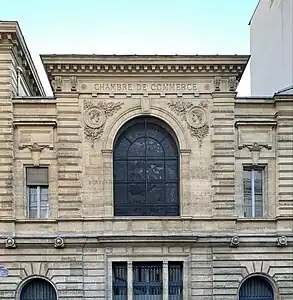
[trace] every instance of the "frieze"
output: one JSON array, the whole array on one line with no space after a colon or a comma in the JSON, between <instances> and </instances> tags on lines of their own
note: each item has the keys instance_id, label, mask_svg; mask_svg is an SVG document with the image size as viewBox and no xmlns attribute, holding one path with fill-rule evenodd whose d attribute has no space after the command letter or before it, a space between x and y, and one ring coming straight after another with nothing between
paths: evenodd
<instances>
[{"instance_id":1,"label":"frieze","mask_svg":"<svg viewBox=\"0 0 293 300\"><path fill-rule=\"evenodd\" d=\"M119 110L122 106L122 102L106 102L108 103L100 102L94 103L90 101L85 101L84 106L85 111L84 114L84 131L86 139L92 141L98 140L101 136L103 132L104 126L107 118L111 116Z\"/></svg>"},{"instance_id":2,"label":"frieze","mask_svg":"<svg viewBox=\"0 0 293 300\"><path fill-rule=\"evenodd\" d=\"M209 93L213 92L213 79L204 79L206 80L188 81L181 81L177 82L169 81L151 81L141 82L131 81L131 82L122 80L120 81L84 82L81 81L78 85L79 85L78 93L92 93L92 96L95 97L100 94L106 94L110 95L120 94L124 94L128 96L135 94L143 95L146 96L150 94L159 94L162 96L169 94L175 94L179 95L190 94L196 97L198 97L200 93Z\"/></svg>"},{"instance_id":3,"label":"frieze","mask_svg":"<svg viewBox=\"0 0 293 300\"><path fill-rule=\"evenodd\" d=\"M199 105L195 105L191 102L183 101L168 101L168 105L173 112L182 117L182 118L187 124L191 135L196 137L199 141L201 146L203 140L207 135L209 131L208 119L207 112L208 105L207 101L201 101Z\"/></svg>"},{"instance_id":4,"label":"frieze","mask_svg":"<svg viewBox=\"0 0 293 300\"><path fill-rule=\"evenodd\" d=\"M196 83L95 83L94 88L97 92L101 93L122 92L130 93L134 91L141 92L146 92L179 93L177 92L184 93L199 93L198 87Z\"/></svg>"}]
</instances>

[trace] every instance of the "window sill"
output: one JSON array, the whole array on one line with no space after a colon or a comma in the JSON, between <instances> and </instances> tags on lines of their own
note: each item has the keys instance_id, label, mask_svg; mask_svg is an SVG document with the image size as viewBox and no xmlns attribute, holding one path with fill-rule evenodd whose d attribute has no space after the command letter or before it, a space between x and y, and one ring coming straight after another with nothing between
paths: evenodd
<instances>
[{"instance_id":1,"label":"window sill","mask_svg":"<svg viewBox=\"0 0 293 300\"><path fill-rule=\"evenodd\" d=\"M57 223L57 220L53 219L18 219L14 221L17 223Z\"/></svg>"},{"instance_id":2,"label":"window sill","mask_svg":"<svg viewBox=\"0 0 293 300\"><path fill-rule=\"evenodd\" d=\"M276 222L277 220L277 219L272 217L254 218L248 218L240 217L238 218L237 218L236 222Z\"/></svg>"}]
</instances>

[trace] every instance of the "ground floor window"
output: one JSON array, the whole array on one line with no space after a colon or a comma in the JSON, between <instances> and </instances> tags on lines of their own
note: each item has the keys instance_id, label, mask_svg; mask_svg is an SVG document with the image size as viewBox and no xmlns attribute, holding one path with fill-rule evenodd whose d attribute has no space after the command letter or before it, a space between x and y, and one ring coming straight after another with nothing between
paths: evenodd
<instances>
[{"instance_id":1,"label":"ground floor window","mask_svg":"<svg viewBox=\"0 0 293 300\"><path fill-rule=\"evenodd\" d=\"M164 293L168 294L168 300L183 300L183 266L182 262L169 262L164 266L163 262L133 262L131 265L131 273L129 277L129 269L126 262L116 262L112 264L112 274L113 282L112 286L113 300L127 300L127 297L131 292L133 300L146 300L150 299L155 300L162 300ZM129 286L131 286L131 291L129 291ZM130 285L128 284L131 279Z\"/></svg>"},{"instance_id":2,"label":"ground floor window","mask_svg":"<svg viewBox=\"0 0 293 300\"><path fill-rule=\"evenodd\" d=\"M57 295L55 290L53 286L47 281L43 279L37 278L39 279L33 279L26 283L21 292L20 300L57 300Z\"/></svg>"},{"instance_id":3,"label":"ground floor window","mask_svg":"<svg viewBox=\"0 0 293 300\"><path fill-rule=\"evenodd\" d=\"M255 276L247 279L242 285L240 289L239 296L239 300L274 300L274 293L271 284L264 278L259 276Z\"/></svg>"}]
</instances>

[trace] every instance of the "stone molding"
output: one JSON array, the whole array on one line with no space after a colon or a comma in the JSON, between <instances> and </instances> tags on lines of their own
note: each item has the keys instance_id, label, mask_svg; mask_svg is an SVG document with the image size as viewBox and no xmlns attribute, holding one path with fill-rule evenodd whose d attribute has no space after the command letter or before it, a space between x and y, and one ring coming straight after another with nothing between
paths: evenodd
<instances>
[{"instance_id":1,"label":"stone molding","mask_svg":"<svg viewBox=\"0 0 293 300\"><path fill-rule=\"evenodd\" d=\"M139 75L143 74L147 75L166 74L193 74L203 74L210 77L220 76L228 78L229 89L234 91L246 67L249 57L244 55L231 56L219 55L155 55L42 55L41 57L50 82L56 81L55 76L79 74L79 76L92 74L135 74Z\"/></svg>"}]
</instances>

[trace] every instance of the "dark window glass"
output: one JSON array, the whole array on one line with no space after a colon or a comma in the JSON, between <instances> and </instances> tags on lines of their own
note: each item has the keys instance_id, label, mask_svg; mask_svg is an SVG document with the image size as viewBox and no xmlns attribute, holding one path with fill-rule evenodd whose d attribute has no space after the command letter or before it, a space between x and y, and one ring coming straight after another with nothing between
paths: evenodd
<instances>
[{"instance_id":1,"label":"dark window glass","mask_svg":"<svg viewBox=\"0 0 293 300\"><path fill-rule=\"evenodd\" d=\"M129 122L122 128L118 134L115 142L113 155L114 167L114 212L116 216L178 216L179 214L179 173L178 150L175 141L171 134L171 129L157 119L148 117L137 118Z\"/></svg>"}]
</instances>

